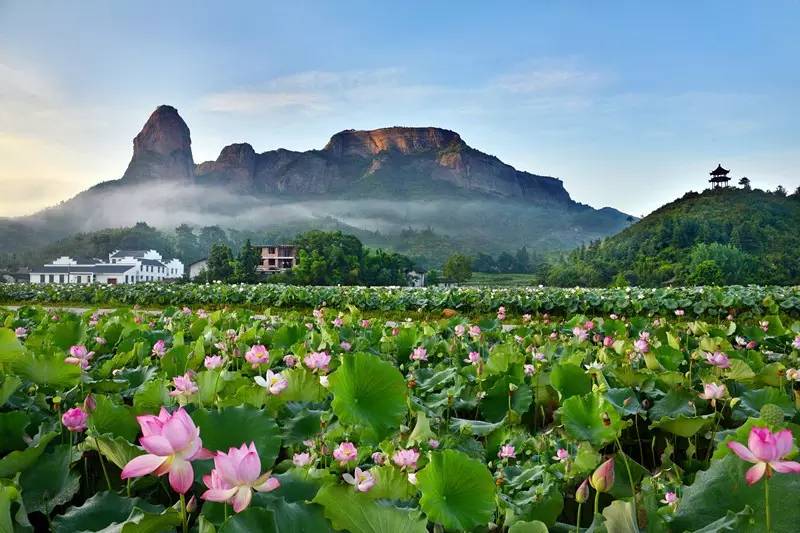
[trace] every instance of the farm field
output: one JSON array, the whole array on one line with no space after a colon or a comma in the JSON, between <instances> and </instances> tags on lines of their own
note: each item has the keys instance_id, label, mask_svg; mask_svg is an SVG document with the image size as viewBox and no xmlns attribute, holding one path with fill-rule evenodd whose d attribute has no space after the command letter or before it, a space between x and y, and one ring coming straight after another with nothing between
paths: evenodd
<instances>
[{"instance_id":1,"label":"farm field","mask_svg":"<svg viewBox=\"0 0 800 533\"><path fill-rule=\"evenodd\" d=\"M576 313L557 317L538 312L510 315L502 304L479 320L462 316L391 321L350 309L282 310L257 316L248 309L213 310L170 305L157 314L123 307L107 313L53 311L34 306L0 311L0 523L6 531L353 531L361 532L488 531L796 531L794 514L780 511L800 505L800 464L796 463L800 327L789 301L797 295L792 289L732 288L733 299L759 298L730 316L699 316L660 300L661 313Z\"/></svg>"}]
</instances>

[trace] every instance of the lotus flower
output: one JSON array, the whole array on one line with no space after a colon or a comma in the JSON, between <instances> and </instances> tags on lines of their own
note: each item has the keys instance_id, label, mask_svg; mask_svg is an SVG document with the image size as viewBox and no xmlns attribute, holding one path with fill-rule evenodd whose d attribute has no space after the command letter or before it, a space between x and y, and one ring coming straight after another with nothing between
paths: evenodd
<instances>
[{"instance_id":1,"label":"lotus flower","mask_svg":"<svg viewBox=\"0 0 800 533\"><path fill-rule=\"evenodd\" d=\"M402 469L406 469L415 470L420 456L419 452L414 449L402 449L395 452L392 457L393 462Z\"/></svg>"},{"instance_id":2,"label":"lotus flower","mask_svg":"<svg viewBox=\"0 0 800 533\"><path fill-rule=\"evenodd\" d=\"M565 449L560 447L557 451L555 456L553 456L553 459L562 462L564 462L568 460L570 456L569 452Z\"/></svg>"},{"instance_id":3,"label":"lotus flower","mask_svg":"<svg viewBox=\"0 0 800 533\"><path fill-rule=\"evenodd\" d=\"M588 500L589 494L589 486L588 488L589 480L585 479L575 492L575 498L576 502L580 504L584 503Z\"/></svg>"},{"instance_id":4,"label":"lotus flower","mask_svg":"<svg viewBox=\"0 0 800 533\"><path fill-rule=\"evenodd\" d=\"M481 360L481 358L479 352L471 351L466 359L464 359L464 362L469 363L473 365L478 365Z\"/></svg>"},{"instance_id":5,"label":"lotus flower","mask_svg":"<svg viewBox=\"0 0 800 533\"><path fill-rule=\"evenodd\" d=\"M287 354L287 355L283 357L283 361L286 366L290 368L296 366L298 361L297 357L292 354Z\"/></svg>"},{"instance_id":6,"label":"lotus flower","mask_svg":"<svg viewBox=\"0 0 800 533\"><path fill-rule=\"evenodd\" d=\"M306 452L298 453L293 455L292 461L295 466L299 467L303 467L309 465L312 461L310 453Z\"/></svg>"},{"instance_id":7,"label":"lotus flower","mask_svg":"<svg viewBox=\"0 0 800 533\"><path fill-rule=\"evenodd\" d=\"M706 361L711 365L721 369L725 369L730 368L730 362L728 357L725 353L717 351L713 353L705 353Z\"/></svg>"},{"instance_id":8,"label":"lotus flower","mask_svg":"<svg viewBox=\"0 0 800 533\"><path fill-rule=\"evenodd\" d=\"M370 321L366 319L362 319L360 323L361 327L364 328L369 328L370 326Z\"/></svg>"},{"instance_id":9,"label":"lotus flower","mask_svg":"<svg viewBox=\"0 0 800 533\"><path fill-rule=\"evenodd\" d=\"M340 316L339 318L338 316L332 321L332 325L337 328L338 328L342 327L343 323L343 321Z\"/></svg>"},{"instance_id":10,"label":"lotus flower","mask_svg":"<svg viewBox=\"0 0 800 533\"><path fill-rule=\"evenodd\" d=\"M245 357L246 361L251 364L252 368L256 368L260 365L269 363L269 353L264 345L254 345L246 352Z\"/></svg>"},{"instance_id":11,"label":"lotus flower","mask_svg":"<svg viewBox=\"0 0 800 533\"><path fill-rule=\"evenodd\" d=\"M498 453L498 457L502 459L509 459L516 458L515 449L514 445L502 445Z\"/></svg>"},{"instance_id":12,"label":"lotus flower","mask_svg":"<svg viewBox=\"0 0 800 533\"><path fill-rule=\"evenodd\" d=\"M196 384L192 379L193 376L190 370L182 376L177 376L173 377L174 390L170 392L170 396L177 397L186 398L198 392L198 388Z\"/></svg>"},{"instance_id":13,"label":"lotus flower","mask_svg":"<svg viewBox=\"0 0 800 533\"><path fill-rule=\"evenodd\" d=\"M209 490L205 491L201 498L210 501L231 503L235 512L239 513L248 507L252 498L252 490L263 492L269 492L277 489L280 485L279 479L271 476L270 470L261 475L261 462L253 442L249 446L243 443L240 448L231 447L227 453L219 452L214 456L214 468L209 475L203 476L203 481Z\"/></svg>"},{"instance_id":14,"label":"lotus flower","mask_svg":"<svg viewBox=\"0 0 800 533\"><path fill-rule=\"evenodd\" d=\"M82 409L77 406L66 411L62 416L61 421L65 428L72 432L81 432L87 429L88 414Z\"/></svg>"},{"instance_id":15,"label":"lotus flower","mask_svg":"<svg viewBox=\"0 0 800 533\"><path fill-rule=\"evenodd\" d=\"M534 374L535 372L535 366L531 364L524 364L523 367L525 375L530 376Z\"/></svg>"},{"instance_id":16,"label":"lotus flower","mask_svg":"<svg viewBox=\"0 0 800 533\"><path fill-rule=\"evenodd\" d=\"M163 339L159 339L152 347L152 354L160 358L166 354L166 344Z\"/></svg>"},{"instance_id":17,"label":"lotus flower","mask_svg":"<svg viewBox=\"0 0 800 533\"><path fill-rule=\"evenodd\" d=\"M613 337L609 336L605 336L603 339L603 345L606 347L612 347L614 343L614 341Z\"/></svg>"},{"instance_id":18,"label":"lotus flower","mask_svg":"<svg viewBox=\"0 0 800 533\"><path fill-rule=\"evenodd\" d=\"M351 343L350 343L346 341L342 341L341 343L340 341L340 347L343 351L347 352L351 350L352 346Z\"/></svg>"},{"instance_id":19,"label":"lotus flower","mask_svg":"<svg viewBox=\"0 0 800 533\"><path fill-rule=\"evenodd\" d=\"M472 325L469 329L469 335L474 338L480 337L481 333L481 329L480 327L476 325Z\"/></svg>"},{"instance_id":20,"label":"lotus flower","mask_svg":"<svg viewBox=\"0 0 800 533\"><path fill-rule=\"evenodd\" d=\"M286 388L288 387L288 380L280 373L274 373L267 369L266 375L266 379L260 376L255 376L254 381L260 386L268 390L270 394L277 395Z\"/></svg>"},{"instance_id":21,"label":"lotus flower","mask_svg":"<svg viewBox=\"0 0 800 533\"><path fill-rule=\"evenodd\" d=\"M783 461L782 459L791 452L793 445L792 434L787 428L773 434L768 428L760 427L752 427L749 434L747 447L740 443L735 441L728 442L728 447L740 458L755 465L748 469L745 477L748 484L752 485L757 482L766 474L767 478L771 477L773 470L780 473L800 473L800 463L793 461Z\"/></svg>"},{"instance_id":22,"label":"lotus flower","mask_svg":"<svg viewBox=\"0 0 800 533\"><path fill-rule=\"evenodd\" d=\"M463 325L459 324L455 326L454 331L455 335L459 337L463 336L465 332L465 328Z\"/></svg>"},{"instance_id":23,"label":"lotus flower","mask_svg":"<svg viewBox=\"0 0 800 533\"><path fill-rule=\"evenodd\" d=\"M800 350L800 336L796 336L792 343L793 348Z\"/></svg>"},{"instance_id":24,"label":"lotus flower","mask_svg":"<svg viewBox=\"0 0 800 533\"><path fill-rule=\"evenodd\" d=\"M415 361L427 361L428 357L427 356L427 350L422 347L416 347L413 351L410 358Z\"/></svg>"},{"instance_id":25,"label":"lotus flower","mask_svg":"<svg viewBox=\"0 0 800 533\"><path fill-rule=\"evenodd\" d=\"M676 309L674 312L675 315L679 317L682 316L684 316L685 312L683 309Z\"/></svg>"},{"instance_id":26,"label":"lotus flower","mask_svg":"<svg viewBox=\"0 0 800 533\"><path fill-rule=\"evenodd\" d=\"M386 456L384 453L380 452L376 452L372 453L371 458L376 465L384 465L386 461Z\"/></svg>"},{"instance_id":27,"label":"lotus flower","mask_svg":"<svg viewBox=\"0 0 800 533\"><path fill-rule=\"evenodd\" d=\"M303 358L306 366L314 372L324 372L328 370L328 366L332 357L325 352L313 352Z\"/></svg>"},{"instance_id":28,"label":"lotus flower","mask_svg":"<svg viewBox=\"0 0 800 533\"><path fill-rule=\"evenodd\" d=\"M26 337L28 332L26 328L22 327L17 327L15 330L15 335L16 337L21 339Z\"/></svg>"},{"instance_id":29,"label":"lotus flower","mask_svg":"<svg viewBox=\"0 0 800 533\"><path fill-rule=\"evenodd\" d=\"M588 337L588 332L584 329L579 326L575 326L572 330L573 335L577 338L579 342L581 342L585 341Z\"/></svg>"},{"instance_id":30,"label":"lotus flower","mask_svg":"<svg viewBox=\"0 0 800 533\"><path fill-rule=\"evenodd\" d=\"M348 473L344 473L342 476L346 483L353 485L358 492L367 492L375 485L375 477L367 470L362 470L356 466L354 476Z\"/></svg>"},{"instance_id":31,"label":"lotus flower","mask_svg":"<svg viewBox=\"0 0 800 533\"><path fill-rule=\"evenodd\" d=\"M428 440L428 444L430 448L435 449L436 449L440 446L440 442L436 439L431 438L431 439Z\"/></svg>"},{"instance_id":32,"label":"lotus flower","mask_svg":"<svg viewBox=\"0 0 800 533\"><path fill-rule=\"evenodd\" d=\"M497 319L501 321L506 319L506 309L504 306L500 306L497 312Z\"/></svg>"},{"instance_id":33,"label":"lotus flower","mask_svg":"<svg viewBox=\"0 0 800 533\"><path fill-rule=\"evenodd\" d=\"M615 479L614 462L614 458L612 457L603 463L595 470L590 479L590 484L599 492L608 492L613 487Z\"/></svg>"},{"instance_id":34,"label":"lotus flower","mask_svg":"<svg viewBox=\"0 0 800 533\"><path fill-rule=\"evenodd\" d=\"M712 406L716 407L716 400L721 399L726 396L727 390L724 384L720 385L713 383L705 383L704 386L704 392L698 395L701 398L707 400L711 402Z\"/></svg>"},{"instance_id":35,"label":"lotus flower","mask_svg":"<svg viewBox=\"0 0 800 533\"><path fill-rule=\"evenodd\" d=\"M640 338L633 342L633 346L635 351L639 353L649 353L649 343L647 339Z\"/></svg>"},{"instance_id":36,"label":"lotus flower","mask_svg":"<svg viewBox=\"0 0 800 533\"><path fill-rule=\"evenodd\" d=\"M333 450L333 457L343 466L352 461L356 460L358 456L357 448L350 441L343 441Z\"/></svg>"},{"instance_id":37,"label":"lotus flower","mask_svg":"<svg viewBox=\"0 0 800 533\"><path fill-rule=\"evenodd\" d=\"M154 472L158 477L169 472L169 483L176 492L184 494L191 488L194 478L194 471L190 461L198 459L207 459L212 457L211 453L203 448L199 430L182 407L172 414L162 407L158 416L148 415L136 417L143 433L138 443L149 453L134 458L126 464L121 473L121 479L143 476Z\"/></svg>"},{"instance_id":38,"label":"lotus flower","mask_svg":"<svg viewBox=\"0 0 800 533\"><path fill-rule=\"evenodd\" d=\"M94 355L94 352L90 351L83 345L74 345L69 350L70 355L64 359L65 363L77 365L84 370L88 369L90 361Z\"/></svg>"},{"instance_id":39,"label":"lotus flower","mask_svg":"<svg viewBox=\"0 0 800 533\"><path fill-rule=\"evenodd\" d=\"M679 499L676 493L672 491L668 491L667 493L666 491L664 498L660 502L669 505L673 505L677 504L678 499Z\"/></svg>"},{"instance_id":40,"label":"lotus flower","mask_svg":"<svg viewBox=\"0 0 800 533\"><path fill-rule=\"evenodd\" d=\"M223 363L222 357L218 355L212 356L206 356L204 360L204 365L206 369L212 370L221 367Z\"/></svg>"}]
</instances>

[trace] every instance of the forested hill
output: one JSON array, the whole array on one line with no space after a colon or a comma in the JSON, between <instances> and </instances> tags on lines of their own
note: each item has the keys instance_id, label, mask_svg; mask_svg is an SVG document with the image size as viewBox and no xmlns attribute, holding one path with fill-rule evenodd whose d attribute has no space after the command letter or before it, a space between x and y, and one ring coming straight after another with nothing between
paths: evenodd
<instances>
[{"instance_id":1,"label":"forested hill","mask_svg":"<svg viewBox=\"0 0 800 533\"><path fill-rule=\"evenodd\" d=\"M800 284L800 196L797 192L788 197L782 189L778 192L728 188L695 193L690 191L683 197L662 207L618 234L571 253L560 263L551 268L547 279L550 284L566 286L583 285L593 286L622 285L658 286L668 284Z\"/></svg>"}]
</instances>

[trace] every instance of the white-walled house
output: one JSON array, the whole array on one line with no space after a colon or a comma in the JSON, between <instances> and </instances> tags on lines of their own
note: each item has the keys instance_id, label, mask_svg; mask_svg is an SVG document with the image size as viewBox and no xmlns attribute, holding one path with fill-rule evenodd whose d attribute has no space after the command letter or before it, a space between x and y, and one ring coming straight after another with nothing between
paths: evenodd
<instances>
[{"instance_id":1,"label":"white-walled house","mask_svg":"<svg viewBox=\"0 0 800 533\"><path fill-rule=\"evenodd\" d=\"M46 283L64 284L69 283L85 284L90 283L113 284L127 284L175 279L182 277L184 272L184 266L179 260L173 259L165 263L159 253L154 250L143 251L129 250L111 252L108 262L93 258L73 258L66 256L61 257L48 264L32 269L30 273L30 282L35 284Z\"/></svg>"},{"instance_id":2,"label":"white-walled house","mask_svg":"<svg viewBox=\"0 0 800 533\"><path fill-rule=\"evenodd\" d=\"M204 258L194 262L189 265L189 279L196 279L206 270L208 259Z\"/></svg>"}]
</instances>

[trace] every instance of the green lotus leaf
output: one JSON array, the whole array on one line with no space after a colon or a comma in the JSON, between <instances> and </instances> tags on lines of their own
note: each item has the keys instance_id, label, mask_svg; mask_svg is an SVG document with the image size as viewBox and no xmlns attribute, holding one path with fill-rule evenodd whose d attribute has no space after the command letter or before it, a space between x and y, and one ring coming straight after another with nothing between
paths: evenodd
<instances>
[{"instance_id":1,"label":"green lotus leaf","mask_svg":"<svg viewBox=\"0 0 800 533\"><path fill-rule=\"evenodd\" d=\"M750 390L741 393L740 400L735 406L732 415L733 419L740 422L750 417L756 418L760 416L760 409L766 404L774 404L781 408L786 416L790 418L796 414L797 410L793 404L786 395L780 389L771 387L766 387L758 389Z\"/></svg>"},{"instance_id":2,"label":"green lotus leaf","mask_svg":"<svg viewBox=\"0 0 800 533\"><path fill-rule=\"evenodd\" d=\"M200 434L204 447L210 450L227 452L230 447L237 447L254 442L261 461L262 472L268 470L275 461L281 446L281 433L275 421L266 410L250 406L224 407L220 410L212 409L198 409L191 413L191 417L200 429Z\"/></svg>"},{"instance_id":3,"label":"green lotus leaf","mask_svg":"<svg viewBox=\"0 0 800 533\"><path fill-rule=\"evenodd\" d=\"M548 528L544 523L540 521L524 521L514 523L508 530L508 533L548 533Z\"/></svg>"},{"instance_id":4,"label":"green lotus leaf","mask_svg":"<svg viewBox=\"0 0 800 533\"><path fill-rule=\"evenodd\" d=\"M403 509L371 499L367 494L358 492L349 486L330 484L322 487L312 501L322 506L325 516L332 524L335 529L352 533L385 533L392 532L415 533L427 533L426 520L421 517L419 512L411 509Z\"/></svg>"},{"instance_id":5,"label":"green lotus leaf","mask_svg":"<svg viewBox=\"0 0 800 533\"><path fill-rule=\"evenodd\" d=\"M592 391L592 381L590 376L578 365L568 363L555 364L550 376L551 383L554 388L561 393L562 398L566 399L573 396L586 394Z\"/></svg>"},{"instance_id":6,"label":"green lotus leaf","mask_svg":"<svg viewBox=\"0 0 800 533\"><path fill-rule=\"evenodd\" d=\"M594 447L599 447L614 441L619 435L624 426L623 422L614 406L607 400L597 393L591 393L583 396L574 396L564 401L558 412L565 429L571 436L580 441L589 441Z\"/></svg>"},{"instance_id":7,"label":"green lotus leaf","mask_svg":"<svg viewBox=\"0 0 800 533\"><path fill-rule=\"evenodd\" d=\"M12 363L22 358L25 351L23 346L12 330L4 328L0 328L0 364Z\"/></svg>"},{"instance_id":8,"label":"green lotus leaf","mask_svg":"<svg viewBox=\"0 0 800 533\"><path fill-rule=\"evenodd\" d=\"M23 450L16 450L9 453L0 459L0 478L9 477L28 468L36 462L44 452L47 446L59 433L53 432L42 433L42 429L40 429L40 433L36 436L30 446Z\"/></svg>"},{"instance_id":9,"label":"green lotus leaf","mask_svg":"<svg viewBox=\"0 0 800 533\"><path fill-rule=\"evenodd\" d=\"M679 415L676 417L663 417L650 425L651 429L660 429L679 436L688 438L694 435L705 427L711 425L714 420L714 414L690 417L683 415Z\"/></svg>"},{"instance_id":10,"label":"green lotus leaf","mask_svg":"<svg viewBox=\"0 0 800 533\"><path fill-rule=\"evenodd\" d=\"M373 431L378 441L401 424L407 411L407 386L402 374L392 365L372 355L364 353L358 353L351 356L345 356L343 364L330 376L330 389L333 394L332 409L342 423L366 427Z\"/></svg>"},{"instance_id":11,"label":"green lotus leaf","mask_svg":"<svg viewBox=\"0 0 800 533\"><path fill-rule=\"evenodd\" d=\"M132 442L139 435L140 428L130 407L116 403L108 397L103 395L95 395L96 407L91 413L89 420L89 426L99 435L109 433L115 436L119 436Z\"/></svg>"},{"instance_id":12,"label":"green lotus leaf","mask_svg":"<svg viewBox=\"0 0 800 533\"><path fill-rule=\"evenodd\" d=\"M13 370L21 377L29 380L41 386L57 388L65 387L67 388L78 384L81 376L81 369L76 365L68 364L63 361L64 357L58 355L40 357L27 353L13 363Z\"/></svg>"},{"instance_id":13,"label":"green lotus leaf","mask_svg":"<svg viewBox=\"0 0 800 533\"><path fill-rule=\"evenodd\" d=\"M71 533L97 531L101 530L113 524L126 522L134 507L152 513L159 513L163 511L163 507L151 504L139 498L132 498L124 497L112 492L98 492L79 506L70 508L63 514L56 516L52 523L54 533Z\"/></svg>"},{"instance_id":14,"label":"green lotus leaf","mask_svg":"<svg viewBox=\"0 0 800 533\"><path fill-rule=\"evenodd\" d=\"M142 450L133 444L126 438L109 434L96 436L97 435L90 434L77 446L80 451L92 450L100 453L119 468L122 469L129 461L138 456L143 454Z\"/></svg>"},{"instance_id":15,"label":"green lotus leaf","mask_svg":"<svg viewBox=\"0 0 800 533\"><path fill-rule=\"evenodd\" d=\"M526 413L533 400L533 393L531 387L522 380L513 379L508 376L504 376L496 381L494 385L488 390L485 398L481 401L480 406L481 412L488 421L495 422L502 420L506 415L510 409L520 414Z\"/></svg>"},{"instance_id":16,"label":"green lotus leaf","mask_svg":"<svg viewBox=\"0 0 800 533\"><path fill-rule=\"evenodd\" d=\"M29 468L23 471L20 477L20 485L26 509L29 513L39 511L48 516L57 507L70 501L80 488L80 476L70 469L72 458L72 450L69 444L57 446L53 451L43 455Z\"/></svg>"},{"instance_id":17,"label":"green lotus leaf","mask_svg":"<svg viewBox=\"0 0 800 533\"><path fill-rule=\"evenodd\" d=\"M495 509L495 484L491 474L483 463L470 458L463 453L453 450L446 450L439 452L432 452L429 464L417 474L418 486L421 492L420 505L429 519L449 529L464 531L489 522Z\"/></svg>"}]
</instances>

